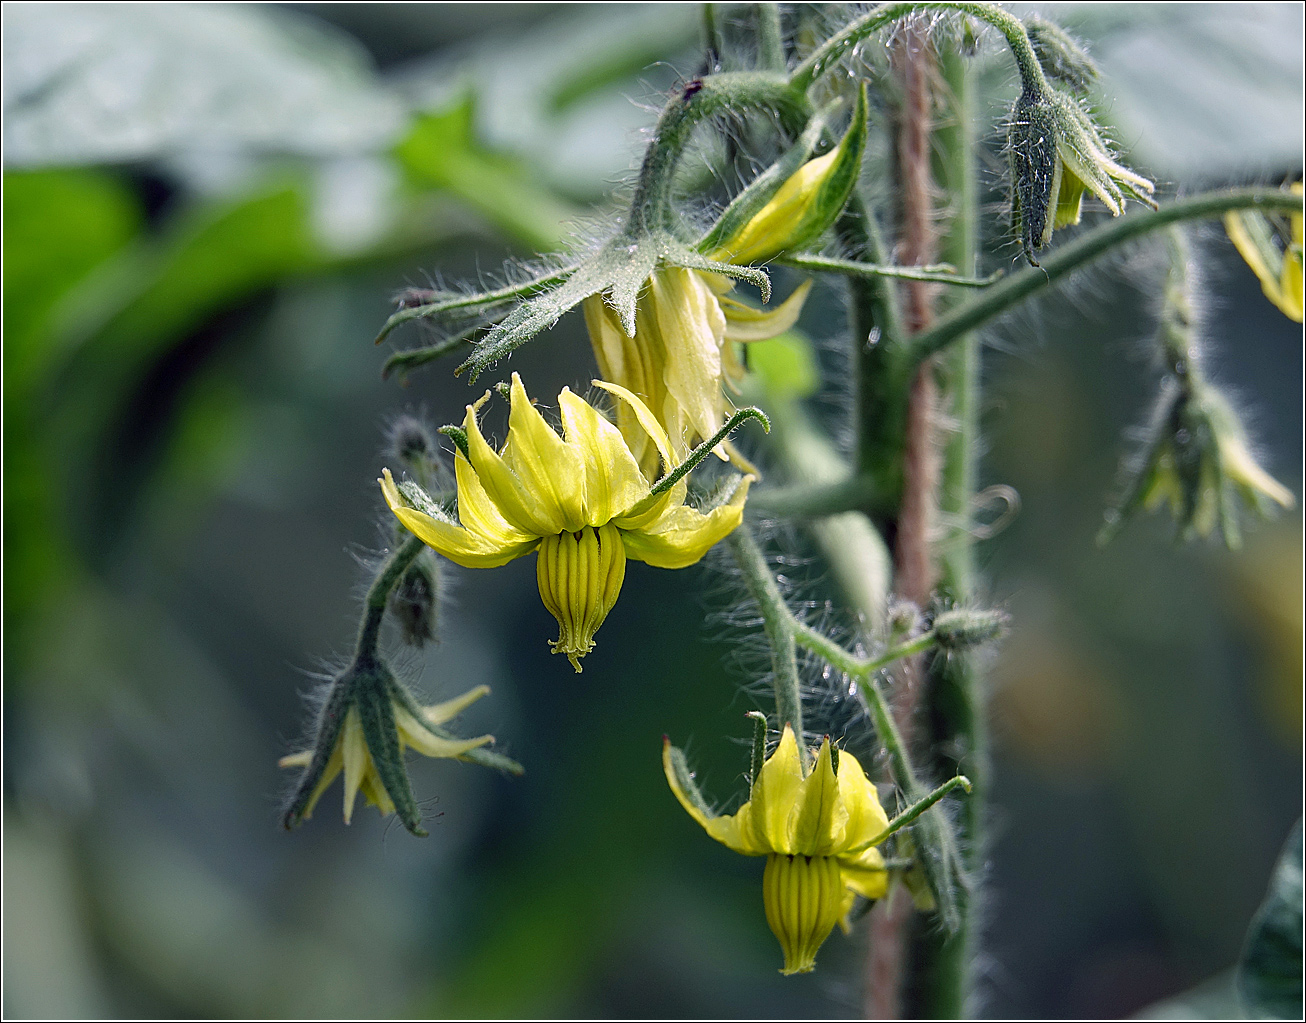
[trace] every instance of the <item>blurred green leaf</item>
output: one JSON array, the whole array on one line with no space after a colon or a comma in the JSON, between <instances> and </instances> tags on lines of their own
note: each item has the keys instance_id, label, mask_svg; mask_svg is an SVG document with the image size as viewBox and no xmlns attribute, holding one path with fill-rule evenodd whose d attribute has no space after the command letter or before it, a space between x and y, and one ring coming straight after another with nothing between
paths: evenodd
<instances>
[{"instance_id":1,"label":"blurred green leaf","mask_svg":"<svg viewBox=\"0 0 1306 1023\"><path fill-rule=\"evenodd\" d=\"M475 139L475 103L468 93L450 108L420 116L408 136L396 148L395 155L416 184L447 190L485 216L494 225L540 252L557 251L565 238L563 224L573 219L579 212L539 186L537 173L520 160L488 151Z\"/></svg>"},{"instance_id":2,"label":"blurred green leaf","mask_svg":"<svg viewBox=\"0 0 1306 1023\"><path fill-rule=\"evenodd\" d=\"M819 368L809 340L797 332L791 331L767 340L752 342L744 346L749 369L760 376L772 398L788 400L810 397L818 391L820 386Z\"/></svg>"},{"instance_id":3,"label":"blurred green leaf","mask_svg":"<svg viewBox=\"0 0 1306 1023\"><path fill-rule=\"evenodd\" d=\"M1237 974L1238 991L1252 1011L1258 1015L1289 1019L1301 1018L1303 1007L1303 827L1300 818L1288 839L1275 869L1267 896L1253 920Z\"/></svg>"},{"instance_id":4,"label":"blurred green leaf","mask_svg":"<svg viewBox=\"0 0 1306 1023\"><path fill-rule=\"evenodd\" d=\"M128 187L108 173L92 170L58 170L39 172L7 172L4 176L4 359L6 404L21 400L48 349L44 345L49 317L56 303L80 283L89 272L124 247L141 228L142 218L138 202Z\"/></svg>"},{"instance_id":5,"label":"blurred green leaf","mask_svg":"<svg viewBox=\"0 0 1306 1023\"><path fill-rule=\"evenodd\" d=\"M6 165L26 167L158 159L182 153L204 154L194 165L201 173L214 171L213 154L288 153L318 157L381 150L400 132L406 115L401 101L377 85L364 51L351 39L300 13L267 5L75 4L7 4L4 21L5 101L4 149Z\"/></svg>"}]
</instances>

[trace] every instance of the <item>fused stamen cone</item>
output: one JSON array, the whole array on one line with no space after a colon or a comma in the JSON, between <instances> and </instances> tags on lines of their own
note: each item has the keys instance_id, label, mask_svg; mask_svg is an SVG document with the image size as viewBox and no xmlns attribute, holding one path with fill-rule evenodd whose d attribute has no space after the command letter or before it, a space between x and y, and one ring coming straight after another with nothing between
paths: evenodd
<instances>
[{"instance_id":1,"label":"fused stamen cone","mask_svg":"<svg viewBox=\"0 0 1306 1023\"><path fill-rule=\"evenodd\" d=\"M581 671L580 659L594 648L594 635L616 602L624 579L626 560L624 547L618 529L611 523L543 538L537 562L537 579L542 602L559 623L559 639L550 645L553 652L566 654L577 672Z\"/></svg>"},{"instance_id":2,"label":"fused stamen cone","mask_svg":"<svg viewBox=\"0 0 1306 1023\"><path fill-rule=\"evenodd\" d=\"M763 878L763 900L768 924L780 943L784 957L783 975L811 972L815 966L817 952L843 915L845 899L845 886L837 858L830 856L810 856L799 854L772 853L768 856Z\"/></svg>"}]
</instances>

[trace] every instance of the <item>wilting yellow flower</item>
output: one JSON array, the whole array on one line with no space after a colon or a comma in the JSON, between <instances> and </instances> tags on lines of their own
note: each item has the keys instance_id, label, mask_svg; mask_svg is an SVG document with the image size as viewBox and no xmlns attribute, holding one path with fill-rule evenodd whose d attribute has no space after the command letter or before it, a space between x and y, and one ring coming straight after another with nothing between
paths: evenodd
<instances>
[{"instance_id":1,"label":"wilting yellow flower","mask_svg":"<svg viewBox=\"0 0 1306 1023\"><path fill-rule=\"evenodd\" d=\"M281 758L279 767L311 769L315 756L326 757L307 800L296 806L287 826L310 817L318 800L339 774L344 773L344 821L349 825L358 793L385 815L395 811L395 805L372 753L364 720L365 714L383 747L389 745L386 736L397 738L397 761L408 746L427 756L437 758L457 758L494 740L490 734L466 740L446 738L431 730L459 715L467 706L489 693L489 687L481 685L454 699L417 710L420 718L402 703L387 695L382 686L353 683L357 679L371 679L374 673L353 671L337 684L343 695L340 704L323 708L326 717L344 712L343 723L333 730L334 721L324 721L319 735L327 734L330 750L313 748Z\"/></svg>"},{"instance_id":2,"label":"wilting yellow flower","mask_svg":"<svg viewBox=\"0 0 1306 1023\"><path fill-rule=\"evenodd\" d=\"M634 336L627 336L616 313L596 293L584 301L587 327L601 374L637 395L665 429L674 457L682 460L697 443L716 434L731 413L722 385L736 385L743 373L731 343L764 340L783 333L795 324L811 286L807 281L772 312L761 311L728 296L735 282L721 275L668 265L654 271L637 305ZM642 468L649 475L657 469L658 451L629 405L618 408L618 425ZM724 459L726 441L716 451Z\"/></svg>"},{"instance_id":3,"label":"wilting yellow flower","mask_svg":"<svg viewBox=\"0 0 1306 1023\"><path fill-rule=\"evenodd\" d=\"M1125 196L1132 196L1153 206L1154 183L1116 163L1092 120L1074 98L1050 87L1041 95L1022 94L1013 108L1009 129L1008 146L1012 178L1013 218L1028 261L1037 266L1032 253L1050 243L1054 229L1080 223L1083 194L1089 190L1117 217L1123 212Z\"/></svg>"},{"instance_id":4,"label":"wilting yellow flower","mask_svg":"<svg viewBox=\"0 0 1306 1023\"><path fill-rule=\"evenodd\" d=\"M620 431L591 405L564 388L558 398L564 436L557 435L530 401L517 374L512 377L508 440L496 453L479 431L475 405L469 405L464 423L468 452L455 455L459 521L418 510L406 504L388 469L381 482L386 501L403 524L438 553L467 568L496 567L538 549L537 575L542 601L559 622L559 637L552 651L565 653L579 673L581 659L594 645L593 636L619 596L627 558L664 568L682 568L699 561L709 548L739 525L751 477L744 477L726 503L704 513L686 504L686 485L683 479L657 493ZM597 380L593 383L616 396L648 437L667 472L676 464L667 436L643 402L621 386Z\"/></svg>"},{"instance_id":5,"label":"wilting yellow flower","mask_svg":"<svg viewBox=\"0 0 1306 1023\"><path fill-rule=\"evenodd\" d=\"M682 785L669 741L664 740L663 765L669 783L680 804L713 838L743 855L768 857L763 878L763 901L768 923L782 946L785 975L812 971L817 951L851 905L855 894L877 899L886 893L888 877L884 861L875 845L887 837L889 822L873 786L852 754L839 752L837 772L829 739L824 740L810 773L805 775L802 757L791 726L786 725L775 752L766 760L753 783L750 799L732 816L711 816Z\"/></svg>"},{"instance_id":6,"label":"wilting yellow flower","mask_svg":"<svg viewBox=\"0 0 1306 1023\"><path fill-rule=\"evenodd\" d=\"M1261 283L1265 296L1289 318L1299 323L1303 322L1303 215L1300 209L1289 214L1289 237L1285 239L1282 249L1274 242L1272 223L1261 213L1254 210L1239 210L1226 214L1224 220L1228 236ZM1303 184L1299 180L1291 185L1291 192L1300 197L1303 193Z\"/></svg>"}]
</instances>

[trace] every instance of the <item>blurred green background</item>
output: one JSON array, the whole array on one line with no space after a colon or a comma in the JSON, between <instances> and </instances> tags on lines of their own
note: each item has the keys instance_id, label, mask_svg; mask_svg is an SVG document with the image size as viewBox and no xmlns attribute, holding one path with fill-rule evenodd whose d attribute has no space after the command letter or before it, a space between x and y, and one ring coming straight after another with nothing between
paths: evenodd
<instances>
[{"instance_id":1,"label":"blurred green background","mask_svg":"<svg viewBox=\"0 0 1306 1023\"><path fill-rule=\"evenodd\" d=\"M504 262L559 248L585 218L607 214L666 89L699 69L695 5L9 5L4 6L4 1008L5 1016L845 1016L858 1011L861 939L831 938L815 975L785 979L761 910L761 865L712 844L669 796L657 759L663 732L688 745L708 790L723 802L739 794L756 639L732 610L743 596L716 561L676 574L635 565L582 676L546 650L555 625L538 600L530 558L492 572L447 568L440 645L400 659L430 700L489 682L495 693L466 714L465 735L491 730L528 771L515 781L448 760L411 765L433 834L417 841L369 809L342 826L336 785L309 824L290 835L276 825L285 779L275 765L303 727L300 693L350 647L366 563L389 541L376 487L385 425L404 410L454 422L474 391L442 363L407 382L380 379L387 350L370 345L401 287L492 278ZM1019 491L1020 516L979 548L988 598L1012 612L1013 630L991 665L997 756L983 970L988 1015L1117 1017L1188 989L1232 966L1280 846L1301 808L1302 676L1301 513L1250 529L1245 551L1175 546L1164 519L1138 520L1106 551L1092 543L1130 426L1143 422L1157 383L1146 356L1159 258L1142 245L1001 322L987 335L984 481ZM1171 192L1301 172L1302 9L1296 4L1172 6L1061 5L1051 13L1085 37L1105 73L1100 105L1118 140ZM1302 332L1269 305L1216 224L1194 233L1204 267L1211 373L1240 398L1268 470L1301 495ZM988 268L1007 266L998 121L1016 86L993 46L982 52ZM594 375L580 317L569 317L512 359L537 396ZM801 532L773 530L803 594L819 602L831 591ZM868 752L865 726L834 683L815 678L828 726ZM839 334L838 290L820 287L803 326L820 343ZM812 411L833 420L842 404L832 373ZM726 8L730 38L744 39L748 12Z\"/></svg>"}]
</instances>

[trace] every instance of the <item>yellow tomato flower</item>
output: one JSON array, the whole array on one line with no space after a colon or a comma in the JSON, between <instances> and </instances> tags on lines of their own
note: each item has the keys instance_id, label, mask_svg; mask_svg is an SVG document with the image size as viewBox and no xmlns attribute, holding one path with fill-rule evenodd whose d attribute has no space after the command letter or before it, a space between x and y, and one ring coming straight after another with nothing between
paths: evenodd
<instances>
[{"instance_id":1,"label":"yellow tomato flower","mask_svg":"<svg viewBox=\"0 0 1306 1023\"><path fill-rule=\"evenodd\" d=\"M654 270L637 305L634 335L627 335L616 313L597 293L584 301L585 318L596 359L603 378L617 382L640 398L666 432L674 458L683 459L697 443L716 434L731 411L722 385L736 386L743 373L732 344L768 339L788 331L796 322L811 285L805 281L782 305L767 313L728 296L735 282L721 275L670 265ZM657 469L658 451L630 405L618 408L618 425L643 470L650 474ZM722 442L716 453L725 459L728 442Z\"/></svg>"},{"instance_id":2,"label":"yellow tomato flower","mask_svg":"<svg viewBox=\"0 0 1306 1023\"><path fill-rule=\"evenodd\" d=\"M828 737L823 743L808 775L792 728L786 725L776 750L766 760L753 783L750 799L734 815L712 816L682 785L669 741L664 739L663 764L670 787L685 810L715 839L742 855L768 857L763 878L763 900L767 920L784 953L784 974L811 972L817 951L850 907L855 893L871 899L885 895L888 879L885 863L875 845L887 837L889 822L876 791L856 759L847 752L839 752L837 772Z\"/></svg>"},{"instance_id":3,"label":"yellow tomato flower","mask_svg":"<svg viewBox=\"0 0 1306 1023\"><path fill-rule=\"evenodd\" d=\"M496 567L538 549L537 575L542 601L559 622L559 639L551 644L554 652L564 652L579 673L580 659L594 647L594 635L618 597L628 558L663 568L684 568L699 561L709 548L739 525L751 477L744 477L726 503L703 513L687 504L684 479L657 492L619 429L591 405L564 388L558 398L564 436L552 429L530 400L517 374L512 375L508 439L497 453L483 437L477 423L477 405L468 405L464 425L468 451L455 454L459 521L408 506L388 470L380 481L387 502L402 524L441 555L466 568ZM667 472L676 465L668 436L642 401L620 385L597 380L593 383L616 396L648 437Z\"/></svg>"},{"instance_id":4,"label":"yellow tomato flower","mask_svg":"<svg viewBox=\"0 0 1306 1023\"><path fill-rule=\"evenodd\" d=\"M318 800L339 774L344 773L344 822L350 824L356 799L360 793L385 816L396 811L395 803L373 756L371 741L388 748L397 740L397 750L385 749L377 754L398 753L392 760L400 761L406 746L434 758L456 758L493 741L493 736L485 735L470 739L451 739L432 731L490 692L489 687L481 685L452 700L422 708L395 700L380 687L366 684L375 673L353 670L337 686L344 699L334 706L330 700L323 710L324 719L318 733L327 735L329 748L315 747L281 758L279 767L311 769L317 756L326 760L309 780L315 782L305 801L296 801L292 816L287 817L287 827L310 817ZM334 729L332 719L344 711L343 723Z\"/></svg>"},{"instance_id":5,"label":"yellow tomato flower","mask_svg":"<svg viewBox=\"0 0 1306 1023\"><path fill-rule=\"evenodd\" d=\"M1289 214L1288 238L1282 240L1282 250L1275 242L1271 222L1262 214L1254 210L1239 210L1226 214L1224 220L1228 236L1261 283L1265 296L1289 318L1299 323L1303 322L1303 215L1300 209ZM1303 193L1303 184L1299 180L1291 185L1291 192L1300 197Z\"/></svg>"}]
</instances>

